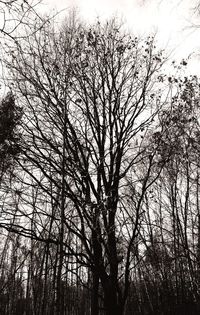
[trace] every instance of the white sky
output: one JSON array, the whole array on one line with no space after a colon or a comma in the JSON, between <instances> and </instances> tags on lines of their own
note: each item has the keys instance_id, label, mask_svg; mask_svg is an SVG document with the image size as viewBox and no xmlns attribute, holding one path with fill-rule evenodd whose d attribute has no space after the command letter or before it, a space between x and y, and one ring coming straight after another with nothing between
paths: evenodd
<instances>
[{"instance_id":1,"label":"white sky","mask_svg":"<svg viewBox=\"0 0 200 315\"><path fill-rule=\"evenodd\" d=\"M63 10L59 16L61 20L67 13L67 9L76 8L83 19L89 22L93 22L98 17L104 19L114 16L117 16L123 19L130 31L134 33L134 35L149 35L153 33L156 34L157 43L158 48L165 49L167 55L170 55L170 58L180 61L184 58L186 59L190 56L188 64L189 72L200 75L200 12L198 16L194 14L194 7L200 0L41 0L41 4L36 8L42 12L40 13L51 12L54 8L57 12ZM4 15L0 14L0 24L4 24ZM199 26L197 27L192 27L192 22Z\"/></svg>"},{"instance_id":2,"label":"white sky","mask_svg":"<svg viewBox=\"0 0 200 315\"><path fill-rule=\"evenodd\" d=\"M186 58L191 54L189 66L192 71L200 73L200 58L198 55L198 51L200 54L200 29L189 28L188 26L195 21L194 11L192 9L195 5L196 0L43 0L43 6L44 10L51 10L54 8L57 10L61 10L65 8L76 7L79 11L81 16L87 21L92 22L98 16L102 18L109 18L110 16L117 15L124 18L130 30L136 33L148 34L152 32L157 33L157 39L158 43L161 48L166 48L168 52L172 52L171 57L177 59ZM195 22L200 24L200 15Z\"/></svg>"}]
</instances>

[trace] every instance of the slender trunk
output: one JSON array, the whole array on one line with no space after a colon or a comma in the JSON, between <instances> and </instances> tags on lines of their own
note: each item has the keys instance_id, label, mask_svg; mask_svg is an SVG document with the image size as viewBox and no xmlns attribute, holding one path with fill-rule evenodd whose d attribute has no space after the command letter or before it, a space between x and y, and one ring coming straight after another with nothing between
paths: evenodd
<instances>
[{"instance_id":1,"label":"slender trunk","mask_svg":"<svg viewBox=\"0 0 200 315\"><path fill-rule=\"evenodd\" d=\"M63 294L62 275L63 261L64 257L63 252L63 247L64 229L64 197L62 194L61 216L60 225L61 225L60 229L59 242L59 248L58 252L59 254L58 264L57 281L57 297L56 301L57 315L63 315L64 309L64 299Z\"/></svg>"},{"instance_id":2,"label":"slender trunk","mask_svg":"<svg viewBox=\"0 0 200 315\"><path fill-rule=\"evenodd\" d=\"M200 270L200 215L199 198L199 175L197 172L196 187L196 196L197 200L196 198L197 210L197 222L198 226L197 231L197 264L198 274ZM199 277L199 283L200 281L200 275Z\"/></svg>"},{"instance_id":3,"label":"slender trunk","mask_svg":"<svg viewBox=\"0 0 200 315\"><path fill-rule=\"evenodd\" d=\"M56 300L57 308L57 315L63 315L64 313L64 296L63 291L62 272L64 256L64 243L63 245L64 239L64 231L65 211L65 167L66 141L65 136L66 138L66 106L64 106L63 114L64 118L63 139L62 161L62 179L61 198L61 202L60 223L59 244L59 260L58 264L57 285L57 302Z\"/></svg>"}]
</instances>

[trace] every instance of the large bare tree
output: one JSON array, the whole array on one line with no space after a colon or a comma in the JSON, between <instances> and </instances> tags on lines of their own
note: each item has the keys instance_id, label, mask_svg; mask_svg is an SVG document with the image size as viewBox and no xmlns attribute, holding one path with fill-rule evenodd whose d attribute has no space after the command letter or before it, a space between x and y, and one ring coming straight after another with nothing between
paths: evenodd
<instances>
[{"instance_id":1,"label":"large bare tree","mask_svg":"<svg viewBox=\"0 0 200 315\"><path fill-rule=\"evenodd\" d=\"M124 313L130 285L130 271L134 267L141 225L145 217L144 212L145 195L148 189L156 180L165 164L165 160L158 162L157 147L147 145L147 140L154 125L163 102L159 88L162 83L162 77L159 72L164 60L161 52L156 51L153 37L142 40L125 32L115 19L102 25L99 21L92 27L84 26L72 18L58 30L50 24L41 27L39 31L26 38L16 45L15 49L10 49L10 56L6 62L10 75L8 83L24 111L22 129L21 154L17 161L22 174L15 174L16 184L15 189L23 184L15 213L16 217L25 219L13 222L12 215L10 223L1 222L1 226L9 230L47 244L54 244L57 249L55 287L55 314L64 314L65 304L62 287L66 256L69 263L89 269L92 274L92 314L98 314L99 306L99 294L103 293L104 307L107 315Z\"/></svg>"}]
</instances>

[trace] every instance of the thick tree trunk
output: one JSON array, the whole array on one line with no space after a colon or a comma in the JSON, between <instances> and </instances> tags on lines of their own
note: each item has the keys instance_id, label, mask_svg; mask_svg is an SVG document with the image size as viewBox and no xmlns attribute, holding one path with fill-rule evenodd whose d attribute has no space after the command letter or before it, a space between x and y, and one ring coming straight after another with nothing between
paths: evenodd
<instances>
[{"instance_id":1,"label":"thick tree trunk","mask_svg":"<svg viewBox=\"0 0 200 315\"><path fill-rule=\"evenodd\" d=\"M93 280L91 296L91 315L98 315L99 313L99 276L97 272L94 272L93 275Z\"/></svg>"},{"instance_id":2,"label":"thick tree trunk","mask_svg":"<svg viewBox=\"0 0 200 315\"><path fill-rule=\"evenodd\" d=\"M102 247L100 241L99 243L98 235L101 235L101 232L98 220L96 223L94 220L94 225L96 225L96 230L92 230L92 240L94 255L94 267L92 271L92 277L93 277L92 281L92 285L91 304L91 315L98 315L99 313L99 297L98 299L99 291L100 271L100 267L102 263L103 260L102 255ZM95 214L94 219L98 218L98 210L96 207L95 212Z\"/></svg>"},{"instance_id":3,"label":"thick tree trunk","mask_svg":"<svg viewBox=\"0 0 200 315\"><path fill-rule=\"evenodd\" d=\"M103 286L104 294L104 306L106 311L106 315L123 315L124 311L123 303L122 302L115 284L113 283L116 281L114 281L109 277L107 281L105 282Z\"/></svg>"},{"instance_id":4,"label":"thick tree trunk","mask_svg":"<svg viewBox=\"0 0 200 315\"><path fill-rule=\"evenodd\" d=\"M109 276L107 273L107 276L102 278L102 285L104 292L104 304L106 312L106 315L123 315L123 311L124 307L123 306L122 295L119 287L118 278L118 261L117 246L117 242L115 232L115 218L117 207L117 203L118 197L116 189L113 189L113 196L108 201L108 206L107 204L109 216L107 234L108 232L108 250L109 272Z\"/></svg>"}]
</instances>

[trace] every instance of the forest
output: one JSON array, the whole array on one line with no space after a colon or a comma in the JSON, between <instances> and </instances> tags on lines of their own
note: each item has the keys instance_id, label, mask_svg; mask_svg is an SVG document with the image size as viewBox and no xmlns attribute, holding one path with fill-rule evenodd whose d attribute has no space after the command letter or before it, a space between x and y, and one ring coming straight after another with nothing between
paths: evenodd
<instances>
[{"instance_id":1,"label":"forest","mask_svg":"<svg viewBox=\"0 0 200 315\"><path fill-rule=\"evenodd\" d=\"M151 35L144 38L128 31L125 25L116 17L104 22L98 19L91 26L82 21L74 11L70 11L61 23L57 23L55 17L38 16L34 6L25 1L5 1L3 10L10 10L14 17L10 26L6 20L0 34L5 37L1 44L2 81L6 91L0 100L0 315L200 315L200 81L199 75L186 75L187 60L170 61L165 50L158 49L155 36Z\"/></svg>"}]
</instances>

